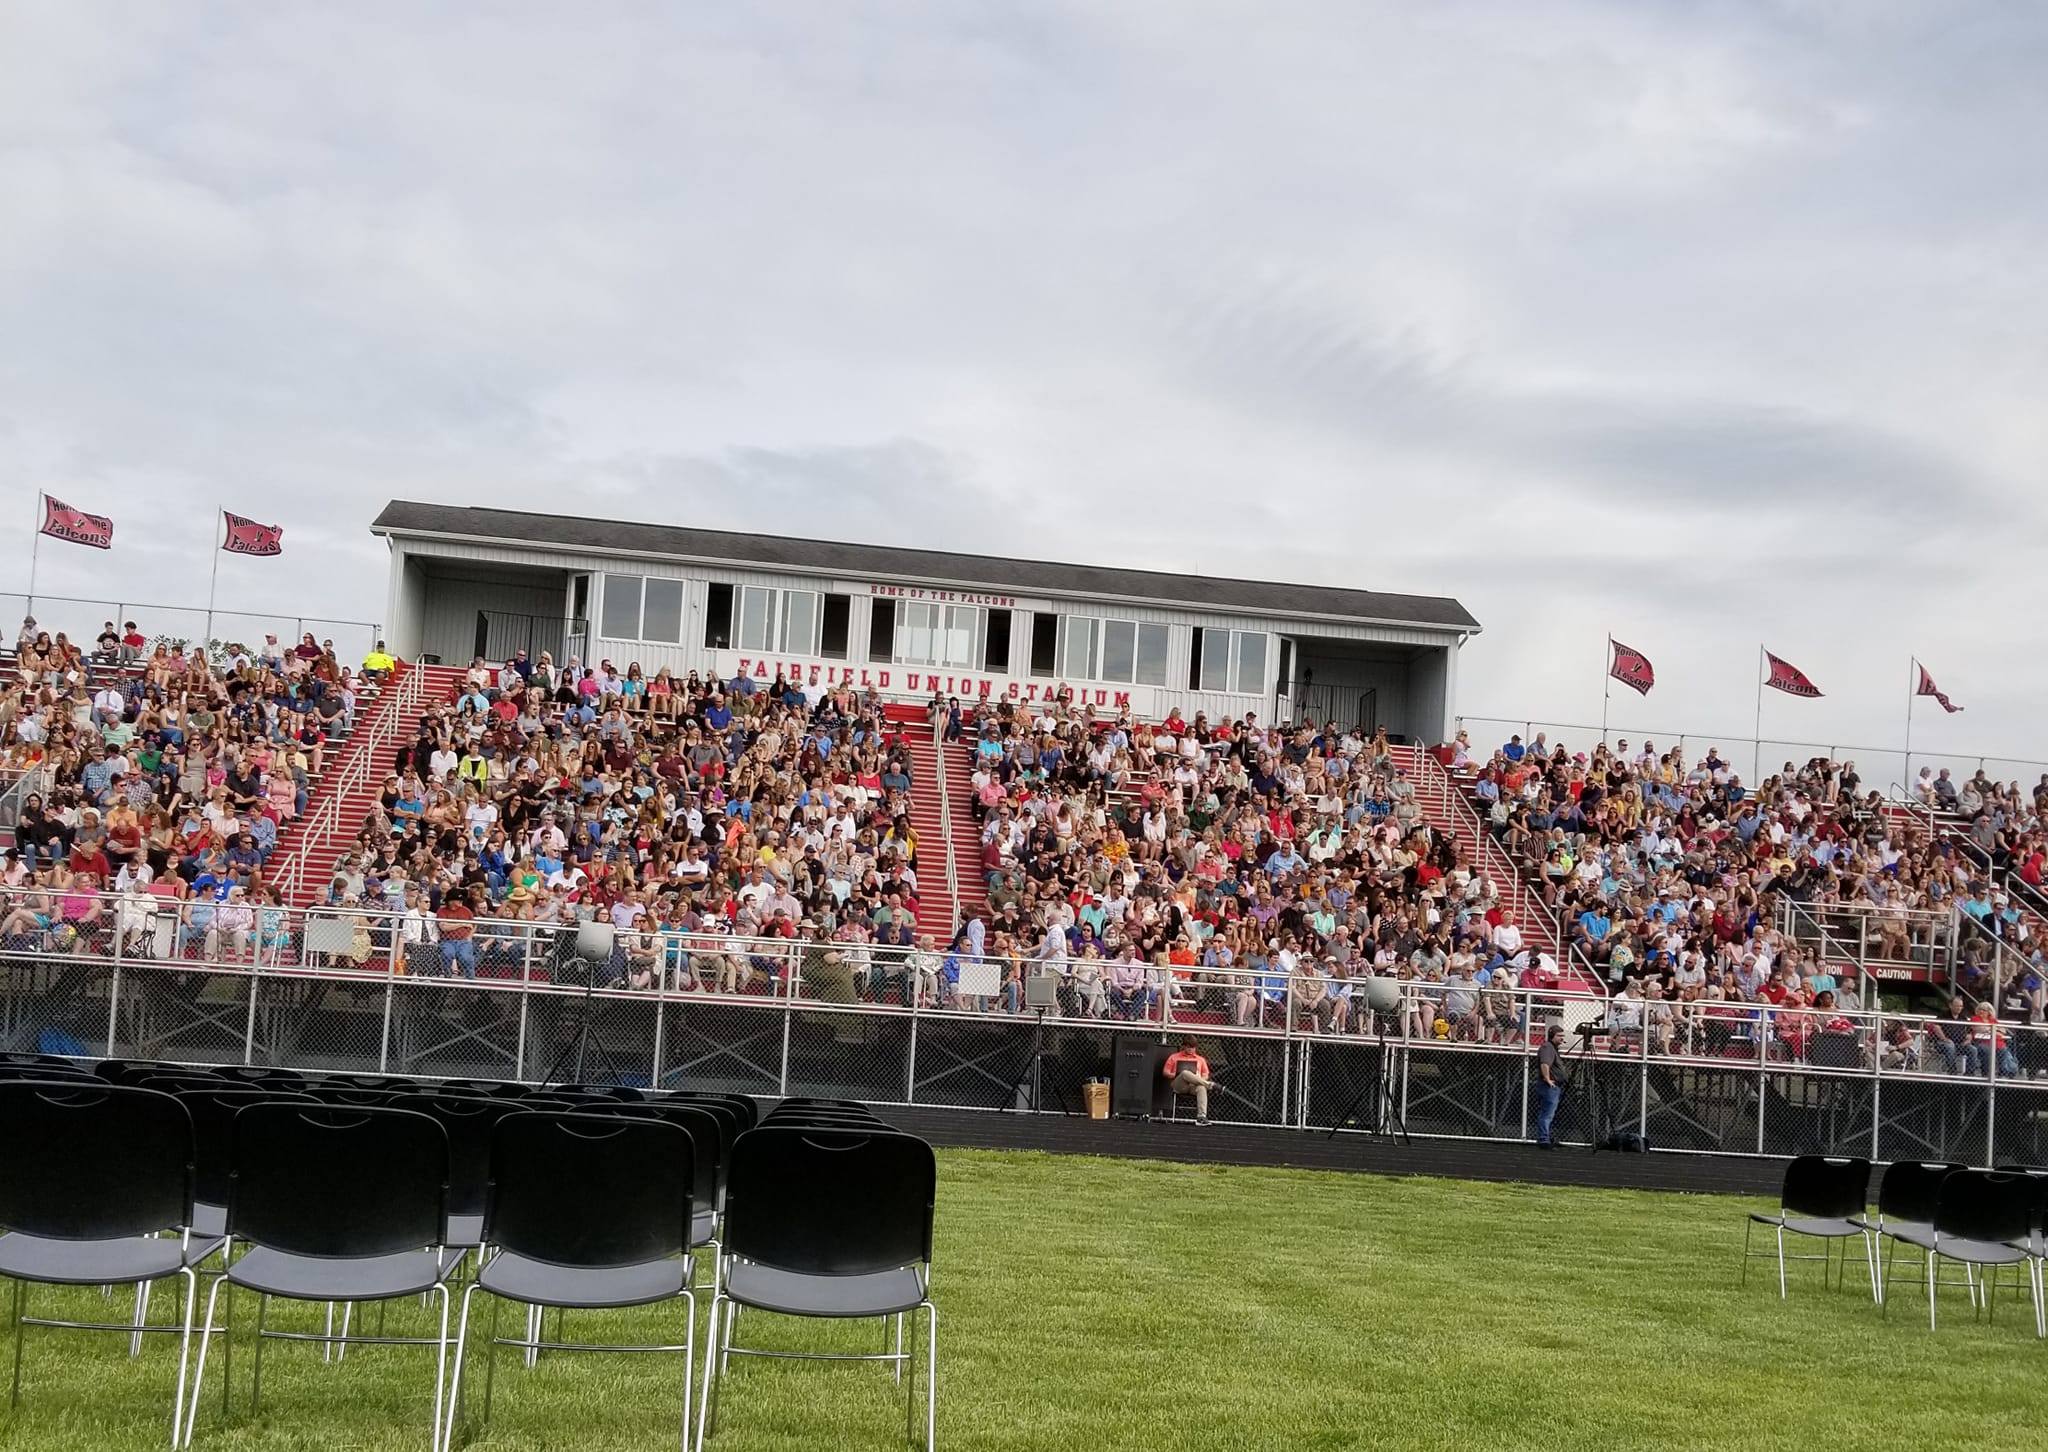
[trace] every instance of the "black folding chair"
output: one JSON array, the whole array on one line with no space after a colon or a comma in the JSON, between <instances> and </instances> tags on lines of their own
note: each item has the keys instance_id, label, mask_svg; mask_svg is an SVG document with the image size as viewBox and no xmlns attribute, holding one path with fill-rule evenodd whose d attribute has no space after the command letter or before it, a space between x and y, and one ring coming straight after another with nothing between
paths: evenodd
<instances>
[{"instance_id":1,"label":"black folding chair","mask_svg":"<svg viewBox=\"0 0 2048 1452\"><path fill-rule=\"evenodd\" d=\"M600 1112L629 1118L658 1120L681 1127L690 1137L694 1175L692 1183L693 1216L689 1248L717 1250L717 1212L726 1163L736 1136L730 1121L717 1107L666 1101L613 1104Z\"/></svg>"},{"instance_id":2,"label":"black folding chair","mask_svg":"<svg viewBox=\"0 0 2048 1452\"><path fill-rule=\"evenodd\" d=\"M622 1085L557 1084L541 1086L533 1091L534 1096L572 1102L596 1101L637 1102L647 1099L645 1092L635 1087Z\"/></svg>"},{"instance_id":3,"label":"black folding chair","mask_svg":"<svg viewBox=\"0 0 2048 1452\"><path fill-rule=\"evenodd\" d=\"M0 1063L0 1082L33 1082L74 1081L89 1084L101 1081L87 1069L67 1063L63 1064L39 1065L23 1063Z\"/></svg>"},{"instance_id":4,"label":"black folding chair","mask_svg":"<svg viewBox=\"0 0 2048 1452\"><path fill-rule=\"evenodd\" d=\"M29 1326L128 1332L134 1342L142 1332L178 1332L180 1349L171 1441L176 1447L183 1413L196 1281L195 1267L216 1245L192 1235L195 1150L191 1117L173 1096L91 1080L80 1084L67 1078L47 1082L7 1081L0 1088L0 1231L0 1275L14 1280L14 1357L11 1404L19 1403L24 1329ZM137 1319L123 1325L26 1317L26 1284L73 1285L146 1284L173 1276L186 1282L181 1324L149 1327Z\"/></svg>"},{"instance_id":5,"label":"black folding chair","mask_svg":"<svg viewBox=\"0 0 2048 1452\"><path fill-rule=\"evenodd\" d=\"M2032 1280L2036 1311L2037 1337L2048 1338L2048 1285L2044 1285L2044 1277L2048 1277L2048 1169L2028 1166L2020 1169L2034 1184L2035 1196L2030 1233L2024 1240L2016 1242L2029 1256L2028 1268Z\"/></svg>"},{"instance_id":6,"label":"black folding chair","mask_svg":"<svg viewBox=\"0 0 2048 1452\"><path fill-rule=\"evenodd\" d=\"M228 1233L248 1250L228 1265L209 1295L185 1436L187 1447L192 1438L217 1304L224 1288L242 1287L259 1295L252 1407L259 1406L262 1353L266 1338L318 1342L330 1348L352 1344L431 1345L438 1351L430 1448L440 1448L451 1295L446 1280L451 1260L441 1243L446 1227L449 1154L447 1135L435 1118L414 1111L342 1105L276 1102L252 1104L238 1112L232 1129ZM440 1296L439 1334L434 1337L389 1337L346 1334L277 1332L264 1329L265 1314L271 1297L328 1304L382 1301L429 1293Z\"/></svg>"},{"instance_id":7,"label":"black folding chair","mask_svg":"<svg viewBox=\"0 0 2048 1452\"><path fill-rule=\"evenodd\" d=\"M370 1108L387 1107L396 1099L415 1092L410 1085L397 1085L385 1087L369 1087L325 1081L316 1081L305 1084L299 1092L329 1105Z\"/></svg>"},{"instance_id":8,"label":"black folding chair","mask_svg":"<svg viewBox=\"0 0 2048 1452\"><path fill-rule=\"evenodd\" d=\"M892 1363L899 1381L908 1380L907 1432L916 1412L915 1336L906 1354L903 1319L921 1309L927 1317L927 1449L935 1448L937 1311L929 1296L937 1165L929 1144L893 1131L821 1129L764 1125L739 1137L729 1166L722 1263L710 1315L704 1391L699 1404L698 1446L715 1426L717 1394L730 1354ZM741 1307L778 1315L840 1319L873 1317L895 1325L895 1351L878 1353L803 1353L732 1344L734 1312Z\"/></svg>"},{"instance_id":9,"label":"black folding chair","mask_svg":"<svg viewBox=\"0 0 2048 1452\"><path fill-rule=\"evenodd\" d=\"M2043 1329L2042 1283L2028 1243L2038 1224L2040 1186L2030 1175L1963 1169L1943 1178L1936 1206L1933 1241L1927 1260L1930 1329L1935 1329L1937 1265L1943 1258L1976 1268L1984 1286L1978 1313L1994 1319L1997 1272L2008 1265L2024 1268L2038 1335Z\"/></svg>"},{"instance_id":10,"label":"black folding chair","mask_svg":"<svg viewBox=\"0 0 2048 1452\"><path fill-rule=\"evenodd\" d=\"M305 1085L308 1076L297 1070L283 1067L248 1065L223 1066L215 1071L219 1077L230 1082L254 1084L263 1087L289 1090Z\"/></svg>"},{"instance_id":11,"label":"black folding chair","mask_svg":"<svg viewBox=\"0 0 2048 1452\"><path fill-rule=\"evenodd\" d=\"M482 1234L489 1251L465 1296L457 1334L456 1381L446 1436L452 1444L472 1297L481 1290L494 1297L486 1355L485 1423L489 1420L498 1345L565 1351L680 1352L683 1356L682 1430L687 1442L694 1354L693 1186L697 1175L691 1134L679 1124L625 1111L605 1114L514 1112L496 1122L490 1147L491 1178ZM542 1342L531 1328L525 1341L498 1337L498 1314L508 1299L534 1309L612 1309L679 1300L685 1302L685 1336L681 1346Z\"/></svg>"},{"instance_id":12,"label":"black folding chair","mask_svg":"<svg viewBox=\"0 0 2048 1452\"><path fill-rule=\"evenodd\" d=\"M676 1089L654 1097L680 1099L727 1106L736 1115L741 1133L756 1126L759 1122L760 1111L757 1103L750 1095L697 1090Z\"/></svg>"},{"instance_id":13,"label":"black folding chair","mask_svg":"<svg viewBox=\"0 0 2048 1452\"><path fill-rule=\"evenodd\" d=\"M1809 1155L1795 1158L1788 1164L1781 1194L1781 1210L1774 1215L1753 1211L1746 1224L1742 1280L1746 1283L1748 1258L1770 1258L1772 1252L1753 1252L1749 1246L1755 1225L1762 1224L1774 1228L1781 1299L1787 1295L1785 1268L1787 1260L1823 1260L1825 1287L1827 1268L1835 1260L1828 1250L1836 1240L1844 1241L1838 1287L1846 1277L1847 1239L1861 1238L1873 1286L1877 1280L1873 1239L1863 1223L1870 1171L1870 1160ZM1784 1238L1788 1232L1823 1240L1821 1256L1786 1254Z\"/></svg>"},{"instance_id":14,"label":"black folding chair","mask_svg":"<svg viewBox=\"0 0 2048 1452\"><path fill-rule=\"evenodd\" d=\"M1877 1238L1882 1274L1873 1281L1873 1297L1881 1307L1887 1302L1893 1278L1891 1272L1896 1243L1904 1243L1927 1254L1932 1248L1934 1211L1942 1179L1962 1166L1937 1162L1895 1161L1885 1167L1877 1191L1877 1216L1856 1216L1856 1222ZM1974 1274L1966 1282L1975 1301Z\"/></svg>"}]
</instances>

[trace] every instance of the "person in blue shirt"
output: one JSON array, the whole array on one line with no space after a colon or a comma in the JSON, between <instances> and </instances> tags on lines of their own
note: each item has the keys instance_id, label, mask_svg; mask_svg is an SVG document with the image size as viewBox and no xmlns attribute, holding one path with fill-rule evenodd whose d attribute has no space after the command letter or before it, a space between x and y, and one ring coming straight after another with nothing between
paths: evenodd
<instances>
[{"instance_id":1,"label":"person in blue shirt","mask_svg":"<svg viewBox=\"0 0 2048 1452\"><path fill-rule=\"evenodd\" d=\"M1501 749L1502 755L1511 762L1520 762L1526 754L1526 749L1519 735L1511 735L1510 740Z\"/></svg>"},{"instance_id":2,"label":"person in blue shirt","mask_svg":"<svg viewBox=\"0 0 2048 1452\"><path fill-rule=\"evenodd\" d=\"M1574 937L1588 956L1598 961L1599 955L1605 951L1605 943L1612 929L1612 922L1602 905L1596 904L1581 912L1575 924Z\"/></svg>"},{"instance_id":3,"label":"person in blue shirt","mask_svg":"<svg viewBox=\"0 0 2048 1452\"><path fill-rule=\"evenodd\" d=\"M704 710L704 721L713 732L722 733L730 727L733 716L722 695L714 695L710 703Z\"/></svg>"}]
</instances>

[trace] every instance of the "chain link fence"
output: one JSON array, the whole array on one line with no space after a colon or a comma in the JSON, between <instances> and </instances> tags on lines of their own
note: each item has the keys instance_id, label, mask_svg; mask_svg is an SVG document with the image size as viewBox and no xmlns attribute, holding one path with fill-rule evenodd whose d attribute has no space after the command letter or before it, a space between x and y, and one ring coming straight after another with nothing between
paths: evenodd
<instances>
[{"instance_id":1,"label":"chain link fence","mask_svg":"<svg viewBox=\"0 0 2048 1452\"><path fill-rule=\"evenodd\" d=\"M1226 1123L1341 1133L1391 1133L1503 1141L1529 1138L1535 1117L1536 1052L1549 1023L1568 1024L1556 1136L1562 1143L1607 1144L1638 1135L1654 1149L1778 1156L1821 1153L1976 1164L2048 1162L2048 1026L1985 1018L1955 1022L1744 1004L1665 1005L1516 992L1497 1012L1450 1020L1420 997L1385 1013L1333 1011L1330 984L1203 971L1161 978L1113 1000L1061 979L1042 1012L1025 1006L1025 964L1008 965L963 992L955 963L846 945L659 933L581 935L574 929L487 919L466 947L437 941L429 919L158 899L129 894L0 905L0 1049L10 1052L563 1083L596 1082L1012 1112L1085 1112L1084 1087L1136 1062L1152 1079L1150 1111L1165 1118L1191 1113L1159 1074L1166 1052L1190 1041L1211 1065L1210 1118Z\"/></svg>"}]
</instances>

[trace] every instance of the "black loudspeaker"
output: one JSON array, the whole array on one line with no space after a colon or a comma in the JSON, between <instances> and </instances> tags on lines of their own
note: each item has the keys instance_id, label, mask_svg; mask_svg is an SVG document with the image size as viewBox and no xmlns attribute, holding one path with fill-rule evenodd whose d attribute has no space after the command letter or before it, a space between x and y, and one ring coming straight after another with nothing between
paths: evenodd
<instances>
[{"instance_id":1,"label":"black loudspeaker","mask_svg":"<svg viewBox=\"0 0 2048 1452\"><path fill-rule=\"evenodd\" d=\"M1148 1118L1153 1111L1154 1093L1153 1080L1159 1069L1158 1045L1125 1039L1118 1042L1115 1052L1112 1085L1112 1113L1119 1118Z\"/></svg>"}]
</instances>

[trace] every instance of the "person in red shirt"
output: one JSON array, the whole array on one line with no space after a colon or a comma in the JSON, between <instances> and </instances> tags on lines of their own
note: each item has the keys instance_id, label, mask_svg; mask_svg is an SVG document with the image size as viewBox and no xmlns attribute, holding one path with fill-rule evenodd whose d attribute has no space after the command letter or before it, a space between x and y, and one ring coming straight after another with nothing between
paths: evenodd
<instances>
[{"instance_id":1,"label":"person in red shirt","mask_svg":"<svg viewBox=\"0 0 2048 1452\"><path fill-rule=\"evenodd\" d=\"M1162 1073L1175 1094L1193 1095L1196 1105L1197 1125L1208 1124L1208 1093L1213 1084L1209 1063L1198 1051L1192 1039L1183 1040L1179 1049L1165 1060Z\"/></svg>"},{"instance_id":2,"label":"person in red shirt","mask_svg":"<svg viewBox=\"0 0 2048 1452\"><path fill-rule=\"evenodd\" d=\"M476 960L473 936L476 913L469 901L459 894L451 893L443 902L437 915L439 925L444 971L463 978L474 979Z\"/></svg>"}]
</instances>

